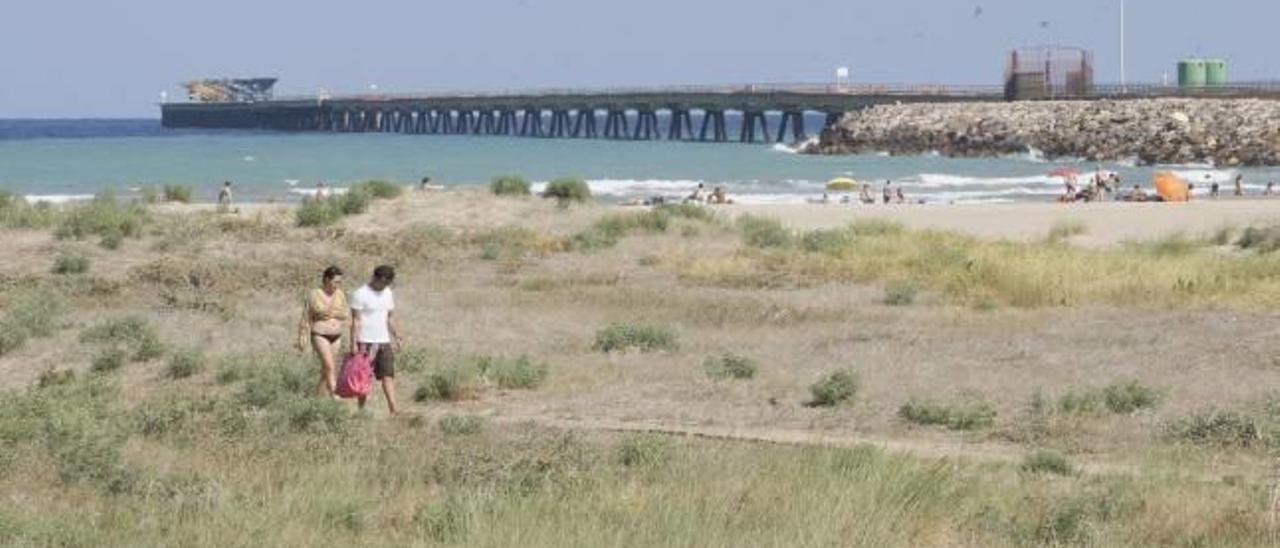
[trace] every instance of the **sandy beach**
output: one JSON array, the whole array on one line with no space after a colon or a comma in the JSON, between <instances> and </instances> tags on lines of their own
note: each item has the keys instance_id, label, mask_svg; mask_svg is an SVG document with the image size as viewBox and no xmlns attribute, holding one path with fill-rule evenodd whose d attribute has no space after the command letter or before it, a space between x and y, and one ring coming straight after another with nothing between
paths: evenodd
<instances>
[{"instance_id":1,"label":"sandy beach","mask_svg":"<svg viewBox=\"0 0 1280 548\"><path fill-rule=\"evenodd\" d=\"M1127 241L1152 239L1179 233L1189 236L1206 235L1225 227L1241 228L1280 222L1280 200L1258 199L1218 199L1179 204L1114 202L1086 204L1030 203L1006 204L853 206L833 204L773 205L737 205L722 207L722 211L734 217L746 214L771 216L796 229L830 228L865 219L882 219L901 223L910 228L956 231L984 237L1025 241L1041 238L1056 224L1066 221L1084 223L1088 233L1073 238L1073 243L1088 246L1107 246Z\"/></svg>"}]
</instances>

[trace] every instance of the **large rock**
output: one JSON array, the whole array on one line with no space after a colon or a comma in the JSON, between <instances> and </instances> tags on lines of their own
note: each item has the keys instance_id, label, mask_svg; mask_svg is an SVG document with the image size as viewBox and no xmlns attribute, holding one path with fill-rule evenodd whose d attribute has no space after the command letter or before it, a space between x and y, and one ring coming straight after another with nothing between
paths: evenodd
<instances>
[{"instance_id":1,"label":"large rock","mask_svg":"<svg viewBox=\"0 0 1280 548\"><path fill-rule=\"evenodd\" d=\"M950 156L994 156L1020 153L1035 148L1049 157L1074 157L1097 161L1132 159L1145 163L1215 162L1232 165L1276 165L1280 160L1280 102L1257 100L1161 99L1157 100L960 103L882 105L846 114L837 124L824 130L818 142L808 146L804 152L819 154L886 152L894 154L919 154L934 151Z\"/></svg>"}]
</instances>

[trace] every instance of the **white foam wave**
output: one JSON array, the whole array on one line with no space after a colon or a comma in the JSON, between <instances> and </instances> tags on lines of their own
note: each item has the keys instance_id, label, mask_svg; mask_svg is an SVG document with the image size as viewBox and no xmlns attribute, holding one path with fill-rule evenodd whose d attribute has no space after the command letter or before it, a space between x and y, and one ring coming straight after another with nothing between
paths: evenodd
<instances>
[{"instance_id":1,"label":"white foam wave","mask_svg":"<svg viewBox=\"0 0 1280 548\"><path fill-rule=\"evenodd\" d=\"M1207 169L1182 169L1172 170L1172 173L1189 183L1198 185L1202 184L1215 182L1220 184L1233 182L1239 171L1229 169L1225 170Z\"/></svg>"},{"instance_id":2,"label":"white foam wave","mask_svg":"<svg viewBox=\"0 0 1280 548\"><path fill-rule=\"evenodd\" d=\"M289 193L298 195L315 197L320 189L314 188L293 188L289 190ZM326 189L333 195L345 194L349 189L345 187L334 187Z\"/></svg>"},{"instance_id":3,"label":"white foam wave","mask_svg":"<svg viewBox=\"0 0 1280 548\"><path fill-rule=\"evenodd\" d=\"M904 183L912 183L915 187L926 188L936 188L966 186L999 186L1032 185L1060 185L1064 182L1061 178L1044 175L1035 175L1008 177L977 177L948 174L939 174L925 173L913 178L902 179Z\"/></svg>"},{"instance_id":4,"label":"white foam wave","mask_svg":"<svg viewBox=\"0 0 1280 548\"><path fill-rule=\"evenodd\" d=\"M81 201L88 201L94 199L94 195L90 194L52 194L48 195L24 195L25 201L31 204L41 203L58 204Z\"/></svg>"},{"instance_id":5,"label":"white foam wave","mask_svg":"<svg viewBox=\"0 0 1280 548\"><path fill-rule=\"evenodd\" d=\"M696 189L699 184L703 184L708 190L719 184L700 180L629 179L596 179L586 181L593 194L608 196L625 196L687 194ZM546 180L531 184L531 192L540 193L544 191L547 184Z\"/></svg>"},{"instance_id":6,"label":"white foam wave","mask_svg":"<svg viewBox=\"0 0 1280 548\"><path fill-rule=\"evenodd\" d=\"M794 148L783 143L777 143L771 146L771 150L777 152L788 154L795 154L798 152L798 148Z\"/></svg>"}]
</instances>

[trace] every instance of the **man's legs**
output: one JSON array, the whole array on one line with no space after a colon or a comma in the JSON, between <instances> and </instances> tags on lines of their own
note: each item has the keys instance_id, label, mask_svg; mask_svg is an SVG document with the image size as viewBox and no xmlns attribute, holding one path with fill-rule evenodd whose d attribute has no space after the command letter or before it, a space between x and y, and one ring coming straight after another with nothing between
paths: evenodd
<instances>
[{"instance_id":1,"label":"man's legs","mask_svg":"<svg viewBox=\"0 0 1280 548\"><path fill-rule=\"evenodd\" d=\"M388 409L390 415L395 415L397 412L397 406L395 396L395 385L393 376L385 376L381 382Z\"/></svg>"}]
</instances>

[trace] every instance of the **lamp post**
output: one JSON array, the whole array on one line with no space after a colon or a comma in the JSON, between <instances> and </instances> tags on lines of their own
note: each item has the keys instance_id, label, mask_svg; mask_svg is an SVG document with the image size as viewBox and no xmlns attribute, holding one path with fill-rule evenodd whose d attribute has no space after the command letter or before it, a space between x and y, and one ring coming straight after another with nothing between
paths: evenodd
<instances>
[{"instance_id":1,"label":"lamp post","mask_svg":"<svg viewBox=\"0 0 1280 548\"><path fill-rule=\"evenodd\" d=\"M1127 93L1126 64L1126 34L1125 21L1126 11L1125 0L1120 0L1120 75L1121 93Z\"/></svg>"}]
</instances>

